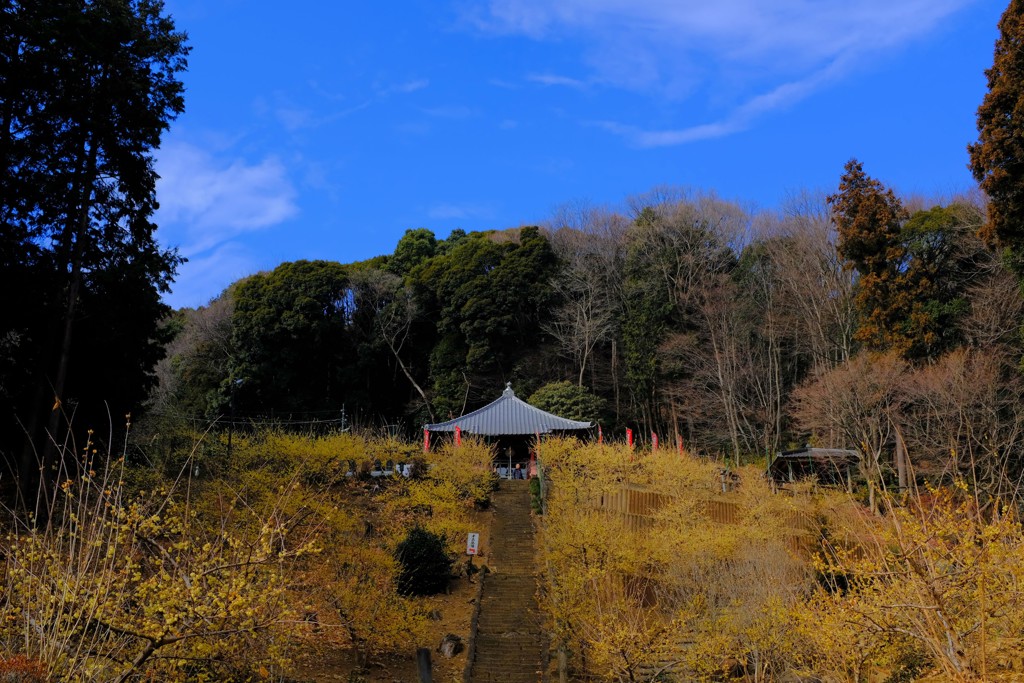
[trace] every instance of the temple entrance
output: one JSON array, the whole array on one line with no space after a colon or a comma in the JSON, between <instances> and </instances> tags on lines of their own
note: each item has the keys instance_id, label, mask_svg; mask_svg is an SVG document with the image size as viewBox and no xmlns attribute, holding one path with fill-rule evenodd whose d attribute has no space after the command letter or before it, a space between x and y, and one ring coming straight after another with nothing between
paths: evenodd
<instances>
[{"instance_id":1,"label":"temple entrance","mask_svg":"<svg viewBox=\"0 0 1024 683\"><path fill-rule=\"evenodd\" d=\"M494 465L496 473L503 479L530 478L531 466L535 470L536 466L535 459L536 437L502 436L494 440L495 453Z\"/></svg>"},{"instance_id":2,"label":"temple entrance","mask_svg":"<svg viewBox=\"0 0 1024 683\"><path fill-rule=\"evenodd\" d=\"M539 409L517 398L509 383L498 399L484 407L447 422L424 425L425 442L429 443L430 433L458 433L483 437L495 448L494 470L500 476L507 479L529 478L536 470L536 444L541 435L554 433L569 434L580 434L593 427L592 423L566 419Z\"/></svg>"}]
</instances>

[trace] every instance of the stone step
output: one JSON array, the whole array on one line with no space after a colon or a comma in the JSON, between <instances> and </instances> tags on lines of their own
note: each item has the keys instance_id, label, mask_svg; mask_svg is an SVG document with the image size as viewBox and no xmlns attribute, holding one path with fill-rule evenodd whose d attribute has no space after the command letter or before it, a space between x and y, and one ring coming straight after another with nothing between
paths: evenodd
<instances>
[{"instance_id":1,"label":"stone step","mask_svg":"<svg viewBox=\"0 0 1024 683\"><path fill-rule=\"evenodd\" d=\"M513 615L520 615L524 618L529 615L536 614L536 610L533 605L524 605L518 602L521 596L517 594L509 594L503 599L493 599L481 602L481 613L484 608L488 609L488 613L487 620L492 615L498 616ZM482 612L480 619L481 623L487 623Z\"/></svg>"},{"instance_id":2,"label":"stone step","mask_svg":"<svg viewBox=\"0 0 1024 683\"><path fill-rule=\"evenodd\" d=\"M495 572L487 577L483 594L484 598L493 595L505 595L513 593L532 595L536 590L537 585L535 577L529 573L520 574L502 573Z\"/></svg>"},{"instance_id":3,"label":"stone step","mask_svg":"<svg viewBox=\"0 0 1024 683\"><path fill-rule=\"evenodd\" d=\"M505 617L489 619L486 623L482 621L478 625L478 631L481 635L494 636L500 636L515 633L519 630L526 635L535 635L540 630L542 622L537 616L532 618L521 615L509 615Z\"/></svg>"},{"instance_id":4,"label":"stone step","mask_svg":"<svg viewBox=\"0 0 1024 683\"><path fill-rule=\"evenodd\" d=\"M497 661L507 661L515 659L527 662L540 662L542 658L540 651L543 645L543 638L537 634L516 634L512 633L494 634L479 633L478 637L477 650L477 661L484 664L491 664L490 660L484 657L489 654Z\"/></svg>"},{"instance_id":5,"label":"stone step","mask_svg":"<svg viewBox=\"0 0 1024 683\"><path fill-rule=\"evenodd\" d=\"M532 647L532 653L516 651L511 652L499 650L482 650L477 653L477 664L475 668L479 671L505 669L510 669L514 670L523 667L533 669L540 668L543 664L543 658L537 653L544 647L541 642Z\"/></svg>"},{"instance_id":6,"label":"stone step","mask_svg":"<svg viewBox=\"0 0 1024 683\"><path fill-rule=\"evenodd\" d=\"M496 634L508 632L527 632L536 633L541 628L542 620L539 612L533 609L525 610L509 610L495 611L493 606L481 604L481 617L478 622L478 628L481 633ZM485 609L488 613L484 616Z\"/></svg>"},{"instance_id":7,"label":"stone step","mask_svg":"<svg viewBox=\"0 0 1024 683\"><path fill-rule=\"evenodd\" d=\"M491 546L487 563L492 572L484 576L475 636L470 644L469 681L488 683L510 683L543 681L546 640L542 626L542 615L536 601L537 592L535 535L531 514L528 481L502 481L493 498L494 515L490 530Z\"/></svg>"},{"instance_id":8,"label":"stone step","mask_svg":"<svg viewBox=\"0 0 1024 683\"><path fill-rule=\"evenodd\" d=\"M494 594L481 601L481 607L487 606L496 613L500 613L505 611L516 612L522 612L521 607L518 603L523 596L521 592L517 591L508 591L498 594ZM508 610L502 608L507 605L512 603Z\"/></svg>"},{"instance_id":9,"label":"stone step","mask_svg":"<svg viewBox=\"0 0 1024 683\"><path fill-rule=\"evenodd\" d=\"M544 680L544 673L542 668L523 667L518 669L510 669L481 672L479 676L474 676L473 680L479 683L535 683Z\"/></svg>"}]
</instances>

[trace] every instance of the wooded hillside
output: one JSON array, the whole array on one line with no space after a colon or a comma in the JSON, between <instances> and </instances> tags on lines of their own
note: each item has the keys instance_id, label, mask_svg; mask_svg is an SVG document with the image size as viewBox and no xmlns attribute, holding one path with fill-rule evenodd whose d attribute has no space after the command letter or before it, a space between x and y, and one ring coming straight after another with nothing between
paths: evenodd
<instances>
[{"instance_id":1,"label":"wooded hillside","mask_svg":"<svg viewBox=\"0 0 1024 683\"><path fill-rule=\"evenodd\" d=\"M918 473L949 477L971 462L984 464L986 485L1003 490L1017 480L1021 388L1017 370L1021 300L1014 276L977 236L986 212L980 195L939 202L899 198L851 160L833 196L796 196L781 211L754 213L710 193L663 189L631 199L625 212L580 206L562 209L544 226L450 236L440 241L427 229L408 230L392 253L363 263L295 262L240 280L204 308L177 311L171 322L179 332L159 370L160 383L150 414L165 420L260 422L380 427L393 424L410 436L425 422L453 417L493 400L507 380L523 396L537 395L543 407L596 420L609 437L621 439L627 426L645 443L657 432L662 442L735 462L806 444L855 448L906 484L908 472L892 459L897 438L908 444Z\"/></svg>"}]
</instances>

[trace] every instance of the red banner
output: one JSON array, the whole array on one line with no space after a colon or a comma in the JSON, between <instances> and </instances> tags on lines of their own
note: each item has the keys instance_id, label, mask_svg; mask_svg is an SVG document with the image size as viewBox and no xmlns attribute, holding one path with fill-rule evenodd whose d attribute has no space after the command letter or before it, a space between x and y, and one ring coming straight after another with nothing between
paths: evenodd
<instances>
[{"instance_id":1,"label":"red banner","mask_svg":"<svg viewBox=\"0 0 1024 683\"><path fill-rule=\"evenodd\" d=\"M459 426L455 426L455 446L461 446L461 429Z\"/></svg>"},{"instance_id":2,"label":"red banner","mask_svg":"<svg viewBox=\"0 0 1024 683\"><path fill-rule=\"evenodd\" d=\"M633 449L634 445L633 433L632 429L628 428L626 430L627 442L630 449Z\"/></svg>"},{"instance_id":3,"label":"red banner","mask_svg":"<svg viewBox=\"0 0 1024 683\"><path fill-rule=\"evenodd\" d=\"M603 434L602 429L600 425L598 425L598 444L602 444L603 442Z\"/></svg>"},{"instance_id":4,"label":"red banner","mask_svg":"<svg viewBox=\"0 0 1024 683\"><path fill-rule=\"evenodd\" d=\"M681 438L681 435L677 437L678 445L678 449L680 456L684 455L684 446L682 436Z\"/></svg>"},{"instance_id":5,"label":"red banner","mask_svg":"<svg viewBox=\"0 0 1024 683\"><path fill-rule=\"evenodd\" d=\"M429 430L425 429L423 431L423 449L424 453L429 452L430 442L430 435Z\"/></svg>"},{"instance_id":6,"label":"red banner","mask_svg":"<svg viewBox=\"0 0 1024 683\"><path fill-rule=\"evenodd\" d=\"M657 450L659 444L658 437L656 433L652 432L651 434L652 442L652 450Z\"/></svg>"}]
</instances>

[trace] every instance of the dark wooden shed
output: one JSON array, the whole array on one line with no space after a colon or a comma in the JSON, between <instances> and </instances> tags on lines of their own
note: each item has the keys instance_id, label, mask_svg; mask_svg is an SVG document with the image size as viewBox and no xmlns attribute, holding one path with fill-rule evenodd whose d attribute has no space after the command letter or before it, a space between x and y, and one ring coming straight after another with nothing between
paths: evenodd
<instances>
[{"instance_id":1,"label":"dark wooden shed","mask_svg":"<svg viewBox=\"0 0 1024 683\"><path fill-rule=\"evenodd\" d=\"M806 447L780 452L774 457L768 469L769 476L777 483L781 484L815 476L819 483L827 485L848 486L852 480L853 472L860 460L860 454L854 450Z\"/></svg>"}]
</instances>

